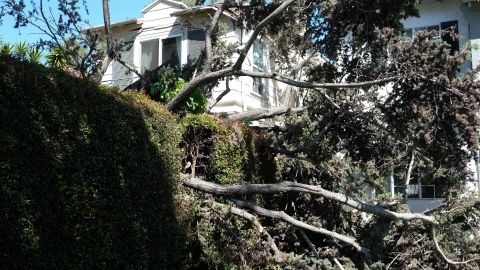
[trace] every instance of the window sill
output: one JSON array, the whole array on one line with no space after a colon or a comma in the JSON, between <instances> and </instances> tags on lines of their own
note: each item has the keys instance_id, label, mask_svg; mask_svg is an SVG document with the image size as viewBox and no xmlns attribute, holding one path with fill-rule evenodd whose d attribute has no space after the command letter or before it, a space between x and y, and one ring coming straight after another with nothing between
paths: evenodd
<instances>
[{"instance_id":1,"label":"window sill","mask_svg":"<svg viewBox=\"0 0 480 270\"><path fill-rule=\"evenodd\" d=\"M251 97L252 96L260 99L264 97L258 93L251 91L250 92Z\"/></svg>"}]
</instances>

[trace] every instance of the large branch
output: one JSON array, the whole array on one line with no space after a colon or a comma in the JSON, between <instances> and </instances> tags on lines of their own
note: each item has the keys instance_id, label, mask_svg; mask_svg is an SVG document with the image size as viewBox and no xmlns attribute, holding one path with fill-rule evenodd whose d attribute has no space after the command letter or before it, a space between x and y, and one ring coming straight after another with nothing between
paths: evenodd
<instances>
[{"instance_id":1,"label":"large branch","mask_svg":"<svg viewBox=\"0 0 480 270\"><path fill-rule=\"evenodd\" d=\"M283 3L261 22L254 29L252 34L244 47L241 52L239 57L236 61L231 67L214 72L209 72L209 69L207 69L198 76L186 84L184 86L176 96L167 104L167 108L171 111L176 110L190 95L194 91L196 87L200 86L212 80L218 79L227 76L231 75L233 70L240 69L247 55L248 51L251 47L261 31L268 23L283 12L294 0L288 0ZM217 11L214 17L215 20L216 15L220 16L221 12L217 10ZM219 9L225 8L222 3L222 7ZM211 26L214 26L213 21Z\"/></svg>"},{"instance_id":2,"label":"large branch","mask_svg":"<svg viewBox=\"0 0 480 270\"><path fill-rule=\"evenodd\" d=\"M254 184L232 185L225 186L195 178L184 180L183 184L188 187L212 194L224 196L243 196L257 194L272 194L290 192L296 192L305 193L322 196L327 198L349 206L360 211L391 219L407 221L416 220L421 220L436 226L437 222L434 217L416 213L399 213L380 207L380 206L368 204L343 194L326 190L318 186L304 184L285 181L275 184Z\"/></svg>"},{"instance_id":3,"label":"large branch","mask_svg":"<svg viewBox=\"0 0 480 270\"><path fill-rule=\"evenodd\" d=\"M221 15L226 7L226 0L221 0L215 4L219 5L209 26L206 31L205 40L205 50L206 56L204 68L204 72L206 72L210 71L211 67L211 62L213 57L212 42L212 36L216 29Z\"/></svg>"},{"instance_id":4,"label":"large branch","mask_svg":"<svg viewBox=\"0 0 480 270\"><path fill-rule=\"evenodd\" d=\"M275 18L281 14L287 7L295 1L296 0L288 0L284 2L271 13L256 26L252 32L251 36L250 36L245 45L241 51L239 57L233 66L234 71L235 70L239 70L244 62L247 55L254 42L256 41L258 36L263 29Z\"/></svg>"},{"instance_id":5,"label":"large branch","mask_svg":"<svg viewBox=\"0 0 480 270\"><path fill-rule=\"evenodd\" d=\"M369 86L381 85L399 78L394 76L370 81L351 83L312 83L299 81L292 79L280 76L278 74L267 72L262 72L242 70L234 71L234 75L241 76L245 76L261 78L267 78L275 80L290 85L302 88L317 89L321 88L322 89L352 88L371 87Z\"/></svg>"},{"instance_id":6,"label":"large branch","mask_svg":"<svg viewBox=\"0 0 480 270\"><path fill-rule=\"evenodd\" d=\"M167 106L168 110L172 111L177 109L190 95L196 88L201 86L206 83L223 77L231 75L231 68L227 68L220 70L206 73L202 73L185 84L181 91L171 100L168 102Z\"/></svg>"},{"instance_id":7,"label":"large branch","mask_svg":"<svg viewBox=\"0 0 480 270\"><path fill-rule=\"evenodd\" d=\"M279 107L281 108L273 108L253 110L229 116L229 120L241 121L248 120L255 120L272 118L276 116L294 113L300 113L306 110L306 107L296 108L283 108Z\"/></svg>"},{"instance_id":8,"label":"large branch","mask_svg":"<svg viewBox=\"0 0 480 270\"><path fill-rule=\"evenodd\" d=\"M354 238L339 234L338 233L321 228L313 226L304 222L298 220L288 215L282 211L275 211L266 209L252 203L246 201L235 199L230 199L239 207L249 209L263 216L282 220L291 224L299 228L304 229L330 237L349 245L353 247L358 251L364 254L368 257L369 255L369 250L361 246L356 242Z\"/></svg>"}]
</instances>

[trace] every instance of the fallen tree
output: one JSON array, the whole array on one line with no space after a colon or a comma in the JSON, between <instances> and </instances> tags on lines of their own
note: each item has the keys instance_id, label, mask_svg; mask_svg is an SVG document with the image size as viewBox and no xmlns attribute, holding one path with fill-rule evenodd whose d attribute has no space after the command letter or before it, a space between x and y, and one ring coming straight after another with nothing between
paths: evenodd
<instances>
[{"instance_id":1,"label":"fallen tree","mask_svg":"<svg viewBox=\"0 0 480 270\"><path fill-rule=\"evenodd\" d=\"M441 215L408 213L384 188L385 177L389 175L404 186L404 198L408 197L408 185L414 181L448 187L441 195L449 200L445 205L450 206L470 175L466 163L478 147L480 86L473 72L460 77L456 72L467 56L467 49L452 53L449 43L436 41L437 32L420 32L407 41L401 37L401 18L416 15L415 1L298 1L294 0L246 3L221 0L213 5L214 12L205 28L205 52L192 75L179 92L166 106L175 113L197 87L208 87L225 78L239 77L264 78L287 87L303 97L301 107L291 109L289 100L283 107L252 111L230 116L222 125L223 138L213 132L207 144L195 143L209 148L209 155L204 155L193 146L190 156L201 157L209 181L196 178L184 179L184 186L196 190L200 199L206 192L231 201L235 206L223 201L221 208L229 208L230 213L245 220L269 239L269 248L274 254L289 253L305 253L290 227L303 228L310 257L316 260L335 258L334 265L393 267L401 269L419 265L432 268L451 267L477 267L478 223L473 215L449 220L462 228L448 228ZM234 46L221 46L219 19L226 10L236 15L235 25L250 32L244 43ZM246 61L253 44L260 40L270 43L270 70L260 71L248 70ZM257 133L244 132L237 122L281 117L282 129L262 129ZM116 58L109 24L108 3L104 5L109 61ZM448 239L458 239L465 234L472 234L474 239L463 239L460 246ZM439 34L458 38L451 29ZM211 234L219 222L204 229ZM216 103L231 92L228 86ZM242 251L237 262L246 264ZM280 220L274 223L254 215ZM251 142L260 138L263 142L253 146ZM317 262L307 261L308 266L315 267ZM232 229L235 238L242 233ZM230 127L229 120L238 120ZM272 166L265 166L267 160ZM363 213L374 215L365 217Z\"/></svg>"}]
</instances>

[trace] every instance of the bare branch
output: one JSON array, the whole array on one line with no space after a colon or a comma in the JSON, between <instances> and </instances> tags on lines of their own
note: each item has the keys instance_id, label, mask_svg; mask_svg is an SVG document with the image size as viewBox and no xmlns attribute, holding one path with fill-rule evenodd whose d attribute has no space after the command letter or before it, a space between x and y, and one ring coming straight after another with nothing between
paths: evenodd
<instances>
[{"instance_id":1,"label":"bare branch","mask_svg":"<svg viewBox=\"0 0 480 270\"><path fill-rule=\"evenodd\" d=\"M369 250L359 245L354 238L343 235L321 228L316 227L298 220L288 215L282 211L275 211L266 209L252 203L246 201L235 199L230 199L239 207L249 209L263 216L270 217L276 219L280 219L293 225L297 227L327 236L349 245L353 247L358 251L369 257Z\"/></svg>"},{"instance_id":2,"label":"bare branch","mask_svg":"<svg viewBox=\"0 0 480 270\"><path fill-rule=\"evenodd\" d=\"M434 226L432 226L431 229L432 239L435 245L436 250L439 252L442 257L448 264L457 265L467 264L474 261L480 261L480 258L476 258L470 259L466 261L454 261L448 258L442 250L440 246L436 237L436 230Z\"/></svg>"},{"instance_id":3,"label":"bare branch","mask_svg":"<svg viewBox=\"0 0 480 270\"><path fill-rule=\"evenodd\" d=\"M320 258L319 254L314 245L306 234L301 228L300 231L299 229L300 234L307 244L314 254L317 259Z\"/></svg>"},{"instance_id":4,"label":"bare branch","mask_svg":"<svg viewBox=\"0 0 480 270\"><path fill-rule=\"evenodd\" d=\"M342 203L360 211L391 219L407 221L416 220L421 220L434 225L438 223L434 217L416 213L399 213L385 209L379 206L366 203L343 194L326 190L318 186L314 186L305 184L290 182L286 181L275 184L254 184L232 185L225 186L195 178L184 180L183 184L188 187L216 195L227 196L242 196L256 194L272 194L290 192L297 192L318 195Z\"/></svg>"},{"instance_id":5,"label":"bare branch","mask_svg":"<svg viewBox=\"0 0 480 270\"><path fill-rule=\"evenodd\" d=\"M229 117L229 120L241 121L246 120L255 120L272 118L276 116L294 113L300 113L306 110L307 109L306 107L296 108L283 108L279 107L281 108L273 108L253 110L233 115Z\"/></svg>"},{"instance_id":6,"label":"bare branch","mask_svg":"<svg viewBox=\"0 0 480 270\"><path fill-rule=\"evenodd\" d=\"M294 0L288 0L283 3L275 10L261 22L255 27L252 34L244 47L241 52L239 57L233 66L214 72L204 72L186 84L184 86L181 90L167 105L168 110L172 111L178 108L189 95L193 92L195 88L211 80L218 79L227 76L232 75L232 71L236 69L240 69L246 57L249 50L258 36L262 29L273 19L283 12ZM218 9L215 15L220 16ZM212 23L211 26L217 25ZM219 9L225 8L224 6Z\"/></svg>"},{"instance_id":7,"label":"bare branch","mask_svg":"<svg viewBox=\"0 0 480 270\"><path fill-rule=\"evenodd\" d=\"M275 18L281 14L288 6L294 2L294 0L288 0L284 2L278 7L255 27L250 37L241 51L239 57L233 66L233 70L237 70L241 69L241 67L246 57L248 52L257 38L260 33L268 23L269 23Z\"/></svg>"},{"instance_id":8,"label":"bare branch","mask_svg":"<svg viewBox=\"0 0 480 270\"><path fill-rule=\"evenodd\" d=\"M188 98L191 93L198 87L209 81L221 78L227 76L231 75L231 68L227 68L220 70L207 73L202 73L185 84L181 91L171 100L169 102L167 105L168 110L172 111L178 108L186 98Z\"/></svg>"},{"instance_id":9,"label":"bare branch","mask_svg":"<svg viewBox=\"0 0 480 270\"><path fill-rule=\"evenodd\" d=\"M229 92L230 94L231 88L229 86L229 82L230 80L228 76L225 81L225 84L226 88L215 100L207 109L206 112L209 113L217 103L221 101Z\"/></svg>"},{"instance_id":10,"label":"bare branch","mask_svg":"<svg viewBox=\"0 0 480 270\"><path fill-rule=\"evenodd\" d=\"M243 70L234 71L234 75L241 76L245 76L261 78L267 78L279 81L284 83L290 85L302 88L317 89L326 89L349 88L355 88L368 87L377 85L381 85L398 79L398 77L386 77L386 78L369 81L352 83L310 83L306 82L298 81L280 76L278 74L267 72L262 72Z\"/></svg>"},{"instance_id":11,"label":"bare branch","mask_svg":"<svg viewBox=\"0 0 480 270\"><path fill-rule=\"evenodd\" d=\"M213 202L213 206L216 207L226 210L230 213L240 217L247 220L251 222L256 229L267 238L267 242L270 248L274 253L275 255L279 255L281 253L270 234L267 232L255 216L247 212L246 211L236 207L231 207L217 202Z\"/></svg>"},{"instance_id":12,"label":"bare branch","mask_svg":"<svg viewBox=\"0 0 480 270\"><path fill-rule=\"evenodd\" d=\"M404 198L404 203L406 203L408 199L408 187L410 183L411 175L413 167L415 156L415 150L412 150L410 163L409 164L407 171L405 183Z\"/></svg>"},{"instance_id":13,"label":"bare branch","mask_svg":"<svg viewBox=\"0 0 480 270\"><path fill-rule=\"evenodd\" d=\"M333 260L338 268L340 269L338 270L345 270L345 269L341 264L336 257L333 257Z\"/></svg>"}]
</instances>

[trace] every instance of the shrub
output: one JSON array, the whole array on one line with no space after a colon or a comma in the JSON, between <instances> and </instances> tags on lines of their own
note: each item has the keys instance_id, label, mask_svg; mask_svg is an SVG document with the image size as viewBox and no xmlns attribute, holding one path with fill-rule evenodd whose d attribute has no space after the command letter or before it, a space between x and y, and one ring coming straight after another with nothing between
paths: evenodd
<instances>
[{"instance_id":1,"label":"shrub","mask_svg":"<svg viewBox=\"0 0 480 270\"><path fill-rule=\"evenodd\" d=\"M197 159L197 167L206 168L198 172L205 175L208 180L217 182L223 184L230 184L246 182L262 182L267 179L270 181L274 180L276 168L273 156L265 149L263 139L247 126L237 122L222 122L209 115L201 114L187 114L181 121L184 128L183 143L186 154L185 155L188 162Z\"/></svg>"},{"instance_id":2,"label":"shrub","mask_svg":"<svg viewBox=\"0 0 480 270\"><path fill-rule=\"evenodd\" d=\"M155 81L149 86L147 92L152 99L165 103L169 101L182 89L185 84L185 80L180 77L173 69L166 67L159 69L156 75ZM201 88L196 88L190 96L181 107L179 110L192 113L200 113L204 112L208 104L205 96Z\"/></svg>"},{"instance_id":3,"label":"shrub","mask_svg":"<svg viewBox=\"0 0 480 270\"><path fill-rule=\"evenodd\" d=\"M2 56L0 60L0 117L2 125L0 139L0 265L6 269L178 269L182 259L184 238L182 228L177 220L175 194L178 184L180 129L174 117L162 106L150 100L142 94L130 92L121 93L109 88L102 90L92 83L71 77L60 71Z\"/></svg>"}]
</instances>

